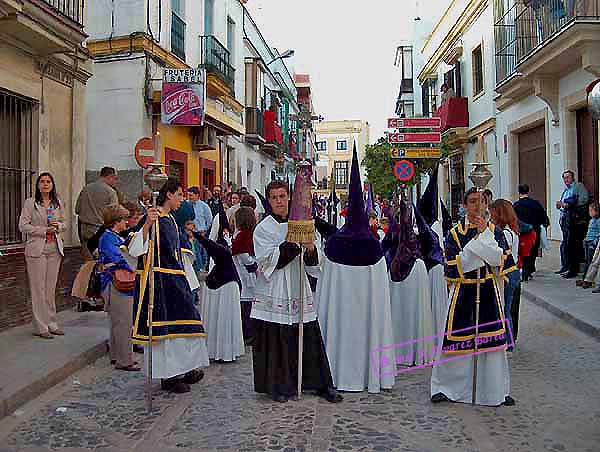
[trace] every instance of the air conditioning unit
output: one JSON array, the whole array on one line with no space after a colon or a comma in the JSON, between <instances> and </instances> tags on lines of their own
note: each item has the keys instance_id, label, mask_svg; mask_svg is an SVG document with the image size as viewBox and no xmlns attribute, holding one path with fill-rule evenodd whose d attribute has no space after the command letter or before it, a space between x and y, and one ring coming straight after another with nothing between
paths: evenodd
<instances>
[{"instance_id":1,"label":"air conditioning unit","mask_svg":"<svg viewBox=\"0 0 600 452\"><path fill-rule=\"evenodd\" d=\"M194 151L203 151L208 150L217 149L217 132L215 128L207 125L205 126L195 127L191 130L193 130L193 143L192 147Z\"/></svg>"}]
</instances>

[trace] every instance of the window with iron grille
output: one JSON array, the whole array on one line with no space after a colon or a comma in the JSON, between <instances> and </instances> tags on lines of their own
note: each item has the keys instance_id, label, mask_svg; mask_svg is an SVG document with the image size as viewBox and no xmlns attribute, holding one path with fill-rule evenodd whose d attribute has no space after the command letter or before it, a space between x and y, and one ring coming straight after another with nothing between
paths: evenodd
<instances>
[{"instance_id":1,"label":"window with iron grille","mask_svg":"<svg viewBox=\"0 0 600 452\"><path fill-rule=\"evenodd\" d=\"M179 17L174 10L172 13L171 46L171 51L178 57L185 61L185 37L186 23Z\"/></svg>"},{"instance_id":2,"label":"window with iron grille","mask_svg":"<svg viewBox=\"0 0 600 452\"><path fill-rule=\"evenodd\" d=\"M34 103L30 100L15 96L10 93L0 90L0 246L5 245L17 244L23 241L22 236L18 229L18 222L24 200L32 196L33 179L35 163L34 158L33 115Z\"/></svg>"},{"instance_id":3,"label":"window with iron grille","mask_svg":"<svg viewBox=\"0 0 600 452\"><path fill-rule=\"evenodd\" d=\"M476 96L484 91L484 69L482 48L481 44L472 51L472 62L473 84L473 95Z\"/></svg>"},{"instance_id":4,"label":"window with iron grille","mask_svg":"<svg viewBox=\"0 0 600 452\"><path fill-rule=\"evenodd\" d=\"M318 152L322 152L327 151L327 142L325 141L320 141L316 142L316 148Z\"/></svg>"},{"instance_id":5,"label":"window with iron grille","mask_svg":"<svg viewBox=\"0 0 600 452\"><path fill-rule=\"evenodd\" d=\"M348 185L348 161L335 161L334 164L335 180L336 186L341 186L343 187Z\"/></svg>"}]
</instances>

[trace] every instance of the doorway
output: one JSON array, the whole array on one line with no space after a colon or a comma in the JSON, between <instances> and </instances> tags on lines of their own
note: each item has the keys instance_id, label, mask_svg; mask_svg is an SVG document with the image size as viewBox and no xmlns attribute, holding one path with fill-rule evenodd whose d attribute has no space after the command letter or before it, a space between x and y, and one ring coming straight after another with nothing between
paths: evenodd
<instances>
[{"instance_id":1,"label":"doorway","mask_svg":"<svg viewBox=\"0 0 600 452\"><path fill-rule=\"evenodd\" d=\"M577 135L577 151L578 173L579 181L583 183L587 189L590 195L590 200L598 201L598 196L599 185L598 176L598 155L599 151L598 134L598 121L594 120L587 108L576 111Z\"/></svg>"},{"instance_id":2,"label":"doorway","mask_svg":"<svg viewBox=\"0 0 600 452\"><path fill-rule=\"evenodd\" d=\"M547 211L547 194L546 187L547 183L546 176L547 172L546 167L546 152L545 125L543 124L518 134L519 164L519 184L529 184L531 197L537 199L544 207Z\"/></svg>"}]
</instances>

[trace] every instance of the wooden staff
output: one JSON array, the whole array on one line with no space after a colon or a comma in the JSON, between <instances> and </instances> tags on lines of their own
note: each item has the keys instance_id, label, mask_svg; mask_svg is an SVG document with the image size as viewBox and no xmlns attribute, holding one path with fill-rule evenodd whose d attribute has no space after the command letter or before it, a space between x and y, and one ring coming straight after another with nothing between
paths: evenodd
<instances>
[{"instance_id":1,"label":"wooden staff","mask_svg":"<svg viewBox=\"0 0 600 452\"><path fill-rule=\"evenodd\" d=\"M306 276L304 274L304 249L302 246L300 256L300 272L299 305L299 325L298 348L298 371L297 392L298 400L300 400L302 392L303 362L303 352L304 330L304 288L305 290L304 284Z\"/></svg>"}]
</instances>

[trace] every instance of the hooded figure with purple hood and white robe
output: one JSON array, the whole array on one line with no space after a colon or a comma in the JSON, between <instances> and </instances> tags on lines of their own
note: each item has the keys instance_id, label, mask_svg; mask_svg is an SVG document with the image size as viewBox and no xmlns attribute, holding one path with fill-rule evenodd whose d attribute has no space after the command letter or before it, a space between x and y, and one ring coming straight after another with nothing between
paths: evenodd
<instances>
[{"instance_id":1,"label":"hooded figure with purple hood and white robe","mask_svg":"<svg viewBox=\"0 0 600 452\"><path fill-rule=\"evenodd\" d=\"M362 195L357 153L354 147L349 190L348 214L344 226L328 238L326 242L321 274L317 287L316 300L318 308L318 318L330 363L334 383L338 390L349 391L362 391L366 389L371 393L378 393L383 389L393 388L395 373L393 347L394 342L387 268L380 243L371 233Z\"/></svg>"},{"instance_id":2,"label":"hooded figure with purple hood and white robe","mask_svg":"<svg viewBox=\"0 0 600 452\"><path fill-rule=\"evenodd\" d=\"M434 332L431 305L430 285L426 266L420 254L418 239L413 229L413 222L407 205L401 200L397 247L389 269L392 315L395 339L396 364L407 365L422 365L433 361L435 355L433 339Z\"/></svg>"}]
</instances>

